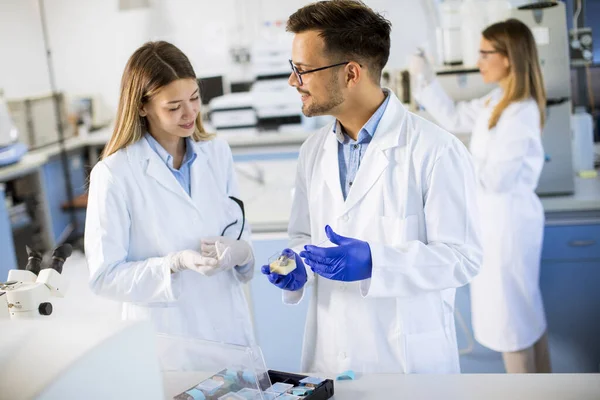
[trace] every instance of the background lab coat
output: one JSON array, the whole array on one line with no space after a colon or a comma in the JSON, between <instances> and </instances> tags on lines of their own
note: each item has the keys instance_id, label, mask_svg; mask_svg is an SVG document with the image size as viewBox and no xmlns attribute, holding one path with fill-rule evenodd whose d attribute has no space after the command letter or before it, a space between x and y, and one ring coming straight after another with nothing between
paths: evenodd
<instances>
[{"instance_id":1,"label":"background lab coat","mask_svg":"<svg viewBox=\"0 0 600 400\"><path fill-rule=\"evenodd\" d=\"M451 130L472 131L470 146L477 174L477 194L481 225L484 256L481 272L471 285L472 320L475 337L482 345L499 352L509 352L521 350L534 344L546 330L546 322L539 283L539 273L544 224L544 210L535 192L544 162L539 112L536 102L532 99L511 104L503 112L496 126L489 131L488 124L492 111L502 96L502 91L498 89L481 99L455 104L435 80L416 97L444 128Z\"/></svg>"}]
</instances>

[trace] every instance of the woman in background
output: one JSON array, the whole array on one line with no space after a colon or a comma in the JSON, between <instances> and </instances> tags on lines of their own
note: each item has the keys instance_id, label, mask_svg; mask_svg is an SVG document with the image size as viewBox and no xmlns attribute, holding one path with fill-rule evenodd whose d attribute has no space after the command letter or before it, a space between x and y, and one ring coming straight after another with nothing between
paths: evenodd
<instances>
[{"instance_id":1,"label":"woman in background","mask_svg":"<svg viewBox=\"0 0 600 400\"><path fill-rule=\"evenodd\" d=\"M470 144L478 181L478 205L482 231L483 261L481 272L471 283L472 320L476 340L486 347L502 353L506 372L551 372L546 331L547 327L539 283L539 273L544 224L544 211L535 192L544 162L541 135L545 117L546 96L535 41L529 28L518 20L511 19L488 26L482 33L478 66L485 82L498 84L498 88L483 98L456 104L443 90L424 56L414 56L410 65L411 74L418 82L415 97L436 120L439 124L449 131L472 132Z\"/></svg>"}]
</instances>

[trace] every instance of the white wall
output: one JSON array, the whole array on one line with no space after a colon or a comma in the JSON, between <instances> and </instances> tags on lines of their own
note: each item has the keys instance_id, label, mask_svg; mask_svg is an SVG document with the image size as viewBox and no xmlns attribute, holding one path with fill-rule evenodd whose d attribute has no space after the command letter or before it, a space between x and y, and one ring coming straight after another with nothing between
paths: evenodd
<instances>
[{"instance_id":1,"label":"white wall","mask_svg":"<svg viewBox=\"0 0 600 400\"><path fill-rule=\"evenodd\" d=\"M0 88L4 89L6 96L10 97L31 95L49 90L48 75L45 68L45 58L40 20L36 2L27 0L0 0Z\"/></svg>"},{"instance_id":2,"label":"white wall","mask_svg":"<svg viewBox=\"0 0 600 400\"><path fill-rule=\"evenodd\" d=\"M99 93L112 104L116 105L120 78L127 59L134 50L148 38L149 20L149 10L135 10L118 13L117 0L45 0L46 19L55 74L58 89L75 94ZM50 92L50 86L42 33L40 14L37 0L0 0L0 87L5 89L6 98L38 95Z\"/></svg>"},{"instance_id":3,"label":"white wall","mask_svg":"<svg viewBox=\"0 0 600 400\"><path fill-rule=\"evenodd\" d=\"M265 21L285 21L290 14L310 0L152 0L153 8L119 11L118 0L44 0L46 15L58 89L74 94L98 93L111 108L116 108L121 74L128 58L137 47L148 40L164 39L173 42L189 56L198 75L221 73L237 78L247 75L248 71L232 64L229 49L237 45L249 45L259 36ZM37 0L0 0L0 88L4 88L7 97L31 96L46 93L50 90ZM430 22L425 7L431 0L366 0L367 4L384 13L393 23L391 55L389 65L397 68L405 65L407 56L416 46L430 43Z\"/></svg>"},{"instance_id":4,"label":"white wall","mask_svg":"<svg viewBox=\"0 0 600 400\"><path fill-rule=\"evenodd\" d=\"M190 0L156 0L152 14L152 20L149 38L166 40L175 44L189 57L198 75L202 75L222 72L231 68L229 50L237 22L234 0L216 0L212 1L202 0L198 1Z\"/></svg>"},{"instance_id":5,"label":"white wall","mask_svg":"<svg viewBox=\"0 0 600 400\"><path fill-rule=\"evenodd\" d=\"M150 10L137 9L119 12L116 0L45 0L48 29L58 89L75 94L99 93L112 104L116 106L121 75L128 58L137 47L148 39Z\"/></svg>"},{"instance_id":6,"label":"white wall","mask_svg":"<svg viewBox=\"0 0 600 400\"><path fill-rule=\"evenodd\" d=\"M414 52L417 47L425 47L429 54L433 54L435 50L434 33L434 25L433 6L431 12L428 5L433 3L426 0L400 0L396 1L392 0L367 0L366 3L377 11L381 12L386 18L392 22L391 43L391 47L390 56L387 67L390 68L402 68L407 66L408 62L408 56Z\"/></svg>"}]
</instances>

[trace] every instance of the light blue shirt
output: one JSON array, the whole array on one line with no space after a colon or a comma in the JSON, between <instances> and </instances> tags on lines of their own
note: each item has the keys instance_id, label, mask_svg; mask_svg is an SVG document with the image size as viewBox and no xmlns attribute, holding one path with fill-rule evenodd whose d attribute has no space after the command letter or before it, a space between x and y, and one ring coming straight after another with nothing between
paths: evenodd
<instances>
[{"instance_id":1,"label":"light blue shirt","mask_svg":"<svg viewBox=\"0 0 600 400\"><path fill-rule=\"evenodd\" d=\"M190 138L185 138L186 150L181 166L178 170L173 167L173 158L156 140L152 135L146 133L145 138L150 146L159 156L185 191L191 196L191 166L197 156L194 150L193 144Z\"/></svg>"},{"instance_id":2,"label":"light blue shirt","mask_svg":"<svg viewBox=\"0 0 600 400\"><path fill-rule=\"evenodd\" d=\"M363 157L367 150L367 148L372 139L383 116L390 98L389 92L385 92L386 98L382 104L360 130L358 137L356 141L349 137L343 130L339 121L336 121L333 131L338 141L338 159L340 180L343 196L345 201L355 179Z\"/></svg>"}]
</instances>

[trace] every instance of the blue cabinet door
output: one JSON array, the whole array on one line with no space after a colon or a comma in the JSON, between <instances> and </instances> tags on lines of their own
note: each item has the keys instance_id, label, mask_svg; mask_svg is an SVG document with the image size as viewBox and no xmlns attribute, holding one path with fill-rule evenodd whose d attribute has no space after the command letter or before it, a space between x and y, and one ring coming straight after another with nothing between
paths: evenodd
<instances>
[{"instance_id":1,"label":"blue cabinet door","mask_svg":"<svg viewBox=\"0 0 600 400\"><path fill-rule=\"evenodd\" d=\"M545 232L540 281L547 318L553 368L554 372L600 372L600 290L600 224L582 224L566 226L547 226Z\"/></svg>"},{"instance_id":2,"label":"blue cabinet door","mask_svg":"<svg viewBox=\"0 0 600 400\"><path fill-rule=\"evenodd\" d=\"M592 261L582 261L573 260L561 262L546 261L542 264L540 281L548 325L553 372L581 373L586 372L600 373L600 260Z\"/></svg>"},{"instance_id":3,"label":"blue cabinet door","mask_svg":"<svg viewBox=\"0 0 600 400\"><path fill-rule=\"evenodd\" d=\"M43 183L50 214L52 235L55 243L69 225L70 221L69 211L63 210L62 206L67 200L67 196L63 166L60 157L55 157L42 167L42 173ZM81 152L76 152L69 154L68 159L71 180L74 196L82 195L86 190L86 175L83 160L83 156ZM85 221L85 211L76 211L78 233L82 234Z\"/></svg>"},{"instance_id":4,"label":"blue cabinet door","mask_svg":"<svg viewBox=\"0 0 600 400\"><path fill-rule=\"evenodd\" d=\"M586 224L584 225L560 226L546 226L544 233L544 245L542 253L542 259L551 261L566 260L596 260L600 259L600 225L596 224Z\"/></svg>"},{"instance_id":5,"label":"blue cabinet door","mask_svg":"<svg viewBox=\"0 0 600 400\"><path fill-rule=\"evenodd\" d=\"M0 282L6 282L9 270L18 268L15 253L13 238L10 220L8 212L5 206L5 194L4 189L0 183Z\"/></svg>"},{"instance_id":6,"label":"blue cabinet door","mask_svg":"<svg viewBox=\"0 0 600 400\"><path fill-rule=\"evenodd\" d=\"M540 283L548 325L549 342L553 372L571 373L600 372L600 289L600 258L597 250L599 225L546 226L540 274ZM460 356L462 373L499 372L504 371L501 355L480 345L475 342L472 352ZM456 302L457 315L456 323L459 348L466 349L472 338L469 286L457 289ZM460 317L465 321L466 330L460 322Z\"/></svg>"}]
</instances>

